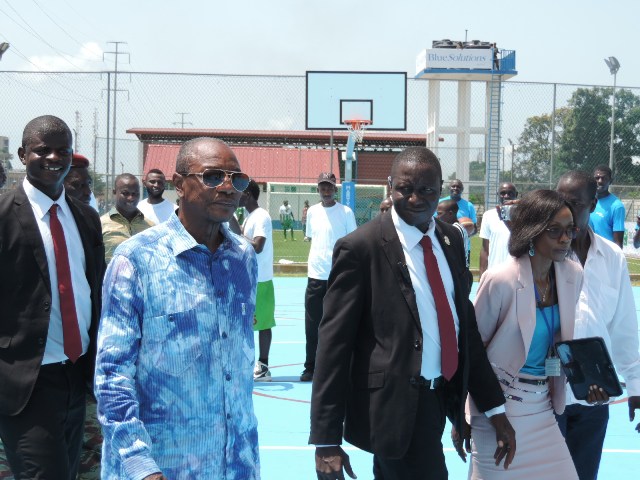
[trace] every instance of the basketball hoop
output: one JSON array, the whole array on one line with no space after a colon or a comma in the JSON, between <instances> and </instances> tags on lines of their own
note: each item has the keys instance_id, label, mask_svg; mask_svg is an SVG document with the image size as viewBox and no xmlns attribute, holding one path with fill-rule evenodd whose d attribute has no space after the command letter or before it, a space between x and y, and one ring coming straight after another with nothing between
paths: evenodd
<instances>
[{"instance_id":1,"label":"basketball hoop","mask_svg":"<svg viewBox=\"0 0 640 480\"><path fill-rule=\"evenodd\" d=\"M369 120L351 119L353 120L346 120L343 122L347 127L350 135L355 141L357 143L361 142L364 136L365 130L372 122Z\"/></svg>"}]
</instances>

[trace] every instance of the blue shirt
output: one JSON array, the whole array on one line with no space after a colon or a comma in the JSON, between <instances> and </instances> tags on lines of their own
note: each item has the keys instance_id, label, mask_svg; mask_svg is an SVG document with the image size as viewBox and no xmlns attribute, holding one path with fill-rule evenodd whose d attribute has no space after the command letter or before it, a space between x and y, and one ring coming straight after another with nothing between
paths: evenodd
<instances>
[{"instance_id":1,"label":"blue shirt","mask_svg":"<svg viewBox=\"0 0 640 480\"><path fill-rule=\"evenodd\" d=\"M589 224L595 233L613 242L613 232L625 232L625 227L624 223L625 219L625 208L621 201L612 193L607 196L598 200L594 211L590 215L590 220Z\"/></svg>"},{"instance_id":2,"label":"blue shirt","mask_svg":"<svg viewBox=\"0 0 640 480\"><path fill-rule=\"evenodd\" d=\"M536 323L527 358L524 365L520 371L531 375L540 376L546 376L545 369L545 360L550 346L549 331L553 317L554 323L553 327L554 335L560 331L559 309L557 304L552 306L542 307L546 316L546 321L540 309L536 307Z\"/></svg>"},{"instance_id":3,"label":"blue shirt","mask_svg":"<svg viewBox=\"0 0 640 480\"><path fill-rule=\"evenodd\" d=\"M461 197L457 202L458 207L457 218L459 219L465 217L470 218L474 224L477 224L477 217L475 208L473 204ZM447 200L451 200L450 196L439 199L439 203ZM437 217L437 213L433 215Z\"/></svg>"},{"instance_id":4,"label":"blue shirt","mask_svg":"<svg viewBox=\"0 0 640 480\"><path fill-rule=\"evenodd\" d=\"M252 404L254 348L252 327L255 304L257 269L254 250L247 242L223 227L224 240L215 253L198 243L185 229L175 214L168 221L134 236L118 247L105 275L103 291L103 309L99 331L95 386L104 437L101 478L138 480L160 470L167 478L259 480L259 461L257 423Z\"/></svg>"}]
</instances>

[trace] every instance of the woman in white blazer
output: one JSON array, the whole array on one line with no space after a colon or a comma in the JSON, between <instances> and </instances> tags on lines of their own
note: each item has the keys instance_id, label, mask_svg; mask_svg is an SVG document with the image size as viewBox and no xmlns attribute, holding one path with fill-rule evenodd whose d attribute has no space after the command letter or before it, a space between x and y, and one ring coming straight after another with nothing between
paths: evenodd
<instances>
[{"instance_id":1,"label":"woman in white blazer","mask_svg":"<svg viewBox=\"0 0 640 480\"><path fill-rule=\"evenodd\" d=\"M578 263L565 260L576 232L571 209L554 190L536 190L524 196L512 211L511 234L509 249L512 258L506 263L488 271L482 276L475 302L476 315L479 331L486 346L488 357L504 392L506 413L516 432L517 448L515 458L507 470L494 464L495 436L487 417L476 410L471 399L469 403L472 459L468 476L473 479L578 479L568 450L555 420L554 411L561 414L565 406L565 377L561 371L559 361L554 355L553 343L573 338L575 309L582 283L582 268Z\"/></svg>"}]
</instances>

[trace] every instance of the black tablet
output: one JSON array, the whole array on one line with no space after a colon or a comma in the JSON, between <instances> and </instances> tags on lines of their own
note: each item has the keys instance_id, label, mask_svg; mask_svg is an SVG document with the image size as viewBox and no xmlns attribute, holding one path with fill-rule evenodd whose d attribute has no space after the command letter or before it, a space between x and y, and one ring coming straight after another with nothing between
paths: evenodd
<instances>
[{"instance_id":1,"label":"black tablet","mask_svg":"<svg viewBox=\"0 0 640 480\"><path fill-rule=\"evenodd\" d=\"M622 396L622 389L617 375L604 341L600 336L555 343L556 351L575 397L580 400L586 400L591 385L598 385L611 397Z\"/></svg>"}]
</instances>

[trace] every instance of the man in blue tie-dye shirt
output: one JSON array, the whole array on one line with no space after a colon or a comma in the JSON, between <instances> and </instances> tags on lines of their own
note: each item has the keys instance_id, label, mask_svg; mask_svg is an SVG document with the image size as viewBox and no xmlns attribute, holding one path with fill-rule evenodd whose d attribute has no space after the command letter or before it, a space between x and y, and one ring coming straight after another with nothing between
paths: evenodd
<instances>
[{"instance_id":1,"label":"man in blue tie-dye shirt","mask_svg":"<svg viewBox=\"0 0 640 480\"><path fill-rule=\"evenodd\" d=\"M121 244L116 251L105 276L103 309L99 335L95 389L104 436L102 479L187 479L248 480L259 479L257 425L252 402L254 348L252 327L255 303L257 268L254 250L244 239L230 232L226 223L237 208L241 193L249 182L232 151L224 142L209 137L187 141L180 149L173 181L180 199L180 209L168 221L141 233Z\"/></svg>"}]
</instances>

